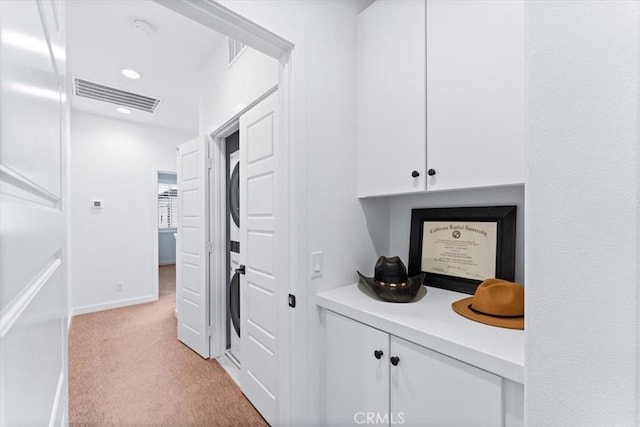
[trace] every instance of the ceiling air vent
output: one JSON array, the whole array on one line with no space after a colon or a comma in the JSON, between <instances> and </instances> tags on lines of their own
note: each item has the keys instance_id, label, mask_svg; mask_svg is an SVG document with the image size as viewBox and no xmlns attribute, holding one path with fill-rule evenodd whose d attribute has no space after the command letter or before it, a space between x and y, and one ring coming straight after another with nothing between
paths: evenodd
<instances>
[{"instance_id":1,"label":"ceiling air vent","mask_svg":"<svg viewBox=\"0 0 640 427\"><path fill-rule=\"evenodd\" d=\"M231 38L228 38L229 55L228 56L228 64L231 65L244 49L246 45L242 43Z\"/></svg>"},{"instance_id":2,"label":"ceiling air vent","mask_svg":"<svg viewBox=\"0 0 640 427\"><path fill-rule=\"evenodd\" d=\"M100 84L76 77L74 77L74 92L76 96L82 97L114 104L119 106L128 107L147 112L153 113L161 101L158 99Z\"/></svg>"}]
</instances>

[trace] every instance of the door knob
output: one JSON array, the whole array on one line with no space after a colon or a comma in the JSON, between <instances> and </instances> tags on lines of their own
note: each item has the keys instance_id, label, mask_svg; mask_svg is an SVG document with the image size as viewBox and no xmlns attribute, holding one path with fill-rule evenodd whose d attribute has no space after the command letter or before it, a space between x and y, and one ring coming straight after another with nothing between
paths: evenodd
<instances>
[{"instance_id":1,"label":"door knob","mask_svg":"<svg viewBox=\"0 0 640 427\"><path fill-rule=\"evenodd\" d=\"M395 356L394 356L389 359L391 363L393 366L397 366L400 360L399 357Z\"/></svg>"},{"instance_id":2,"label":"door knob","mask_svg":"<svg viewBox=\"0 0 640 427\"><path fill-rule=\"evenodd\" d=\"M411 174L412 177L415 178L419 177L420 173L417 170L413 170Z\"/></svg>"},{"instance_id":3,"label":"door knob","mask_svg":"<svg viewBox=\"0 0 640 427\"><path fill-rule=\"evenodd\" d=\"M431 176L437 175L436 174L436 170L434 169L429 169L428 171L428 175Z\"/></svg>"},{"instance_id":4,"label":"door knob","mask_svg":"<svg viewBox=\"0 0 640 427\"><path fill-rule=\"evenodd\" d=\"M240 265L235 271L236 271L236 273L242 274L244 275L245 273L245 269L246 271L245 265Z\"/></svg>"},{"instance_id":5,"label":"door knob","mask_svg":"<svg viewBox=\"0 0 640 427\"><path fill-rule=\"evenodd\" d=\"M384 354L383 351L379 350L375 350L374 353L375 358L380 360L383 355Z\"/></svg>"}]
</instances>

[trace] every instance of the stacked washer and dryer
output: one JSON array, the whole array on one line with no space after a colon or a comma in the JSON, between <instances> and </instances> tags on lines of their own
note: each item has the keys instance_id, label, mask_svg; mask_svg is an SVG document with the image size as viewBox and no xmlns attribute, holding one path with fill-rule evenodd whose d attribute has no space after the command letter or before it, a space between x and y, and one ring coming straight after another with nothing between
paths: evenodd
<instances>
[{"instance_id":1,"label":"stacked washer and dryer","mask_svg":"<svg viewBox=\"0 0 640 427\"><path fill-rule=\"evenodd\" d=\"M229 269L227 295L227 311L226 342L227 354L239 365L241 360L240 339L240 273L236 271L240 266L240 205L239 200L240 196L239 145L239 130L226 138L227 168L229 172L227 184L227 208L228 212L227 219L228 251L227 261Z\"/></svg>"}]
</instances>

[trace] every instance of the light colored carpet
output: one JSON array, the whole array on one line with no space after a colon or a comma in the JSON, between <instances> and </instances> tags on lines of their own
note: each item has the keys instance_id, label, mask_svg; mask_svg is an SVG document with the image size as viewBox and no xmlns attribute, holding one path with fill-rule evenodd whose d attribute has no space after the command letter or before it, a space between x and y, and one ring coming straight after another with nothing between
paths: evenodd
<instances>
[{"instance_id":1,"label":"light colored carpet","mask_svg":"<svg viewBox=\"0 0 640 427\"><path fill-rule=\"evenodd\" d=\"M160 270L160 299L156 302L73 317L69 340L69 373L70 425L75 426L262 426L268 425L245 397L234 382L215 360L205 360L177 340L175 314L175 266L162 266Z\"/></svg>"}]
</instances>

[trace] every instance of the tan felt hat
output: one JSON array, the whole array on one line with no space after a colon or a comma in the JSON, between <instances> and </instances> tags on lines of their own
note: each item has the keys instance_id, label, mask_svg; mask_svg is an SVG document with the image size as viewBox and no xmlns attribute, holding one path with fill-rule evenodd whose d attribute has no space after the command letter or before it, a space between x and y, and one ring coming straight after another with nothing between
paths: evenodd
<instances>
[{"instance_id":1,"label":"tan felt hat","mask_svg":"<svg viewBox=\"0 0 640 427\"><path fill-rule=\"evenodd\" d=\"M452 303L452 309L457 313L465 317L478 322L493 326L514 329L524 329L524 288L521 284L499 279L486 279L477 288L473 297L469 297Z\"/></svg>"}]
</instances>

